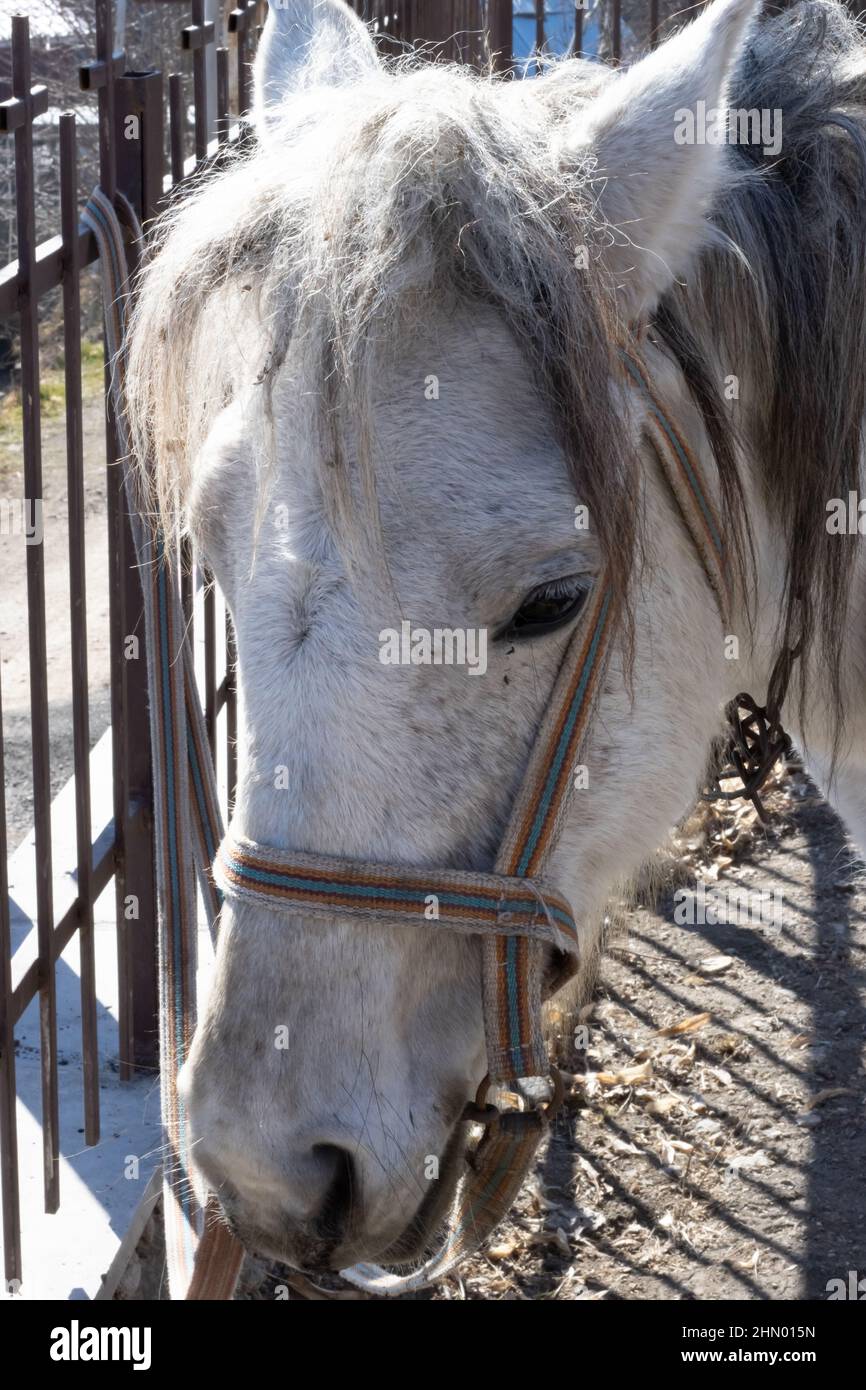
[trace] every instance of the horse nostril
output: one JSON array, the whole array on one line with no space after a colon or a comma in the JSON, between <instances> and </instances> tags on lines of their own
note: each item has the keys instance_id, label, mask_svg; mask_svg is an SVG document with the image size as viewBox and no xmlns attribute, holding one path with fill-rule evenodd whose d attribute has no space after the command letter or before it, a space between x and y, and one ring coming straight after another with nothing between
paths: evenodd
<instances>
[{"instance_id":1,"label":"horse nostril","mask_svg":"<svg viewBox=\"0 0 866 1390\"><path fill-rule=\"evenodd\" d=\"M351 1154L337 1145L322 1143L313 1146L312 1152L320 1166L330 1168L332 1175L322 1206L316 1218L316 1227L320 1238L335 1241L343 1238L347 1228L357 1192L354 1163Z\"/></svg>"}]
</instances>

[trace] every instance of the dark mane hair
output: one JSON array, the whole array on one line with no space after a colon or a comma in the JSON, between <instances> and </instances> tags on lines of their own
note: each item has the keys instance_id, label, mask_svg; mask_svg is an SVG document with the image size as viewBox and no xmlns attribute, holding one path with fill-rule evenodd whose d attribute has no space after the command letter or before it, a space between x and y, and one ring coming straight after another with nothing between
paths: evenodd
<instances>
[{"instance_id":1,"label":"dark mane hair","mask_svg":"<svg viewBox=\"0 0 866 1390\"><path fill-rule=\"evenodd\" d=\"M802 641L797 696L801 724L809 697L808 676L818 660L827 669L833 706L841 713L834 732L834 753L838 754L843 726L841 670L851 579L859 537L828 534L826 502L860 488L866 412L866 49L863 30L841 5L810 0L758 25L728 94L731 108L782 111L781 154L768 158L756 144L729 147L739 177L722 195L711 220L742 251L746 263L722 249L707 249L694 282L671 291L656 320L702 406L717 452L725 447L714 425L732 411L708 386L704 348L728 371L740 371L749 384L749 399L741 399L734 418L759 471L768 507L786 541L785 586L777 633L778 651Z\"/></svg>"}]
</instances>

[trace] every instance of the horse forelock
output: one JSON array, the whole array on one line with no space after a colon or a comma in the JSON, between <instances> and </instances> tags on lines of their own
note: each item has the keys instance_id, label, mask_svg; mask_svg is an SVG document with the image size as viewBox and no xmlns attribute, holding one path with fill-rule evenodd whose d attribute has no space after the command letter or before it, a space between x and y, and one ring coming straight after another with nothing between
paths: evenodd
<instances>
[{"instance_id":1,"label":"horse forelock","mask_svg":"<svg viewBox=\"0 0 866 1390\"><path fill-rule=\"evenodd\" d=\"M606 232L597 214L590 165L561 169L552 134L559 119L599 88L608 75L595 64L569 60L536 84L507 84L448 65L402 63L345 92L305 92L285 104L281 136L208 179L165 218L139 289L129 375L129 408L139 457L149 460L149 501L169 533L181 526L195 457L218 405L238 392L258 393L266 421L281 363L302 343L304 358L318 364L318 455L309 461L339 522L338 543L349 547L375 529L376 452L373 401L381 355L421 320L453 299L482 301L499 309L549 405L565 452L622 594L627 588L635 530L630 444L611 391L613 353L623 326L613 320L614 299L600 261ZM266 440L252 452L263 481L271 465ZM352 469L346 466L345 422L352 432ZM577 265L584 250L598 274Z\"/></svg>"}]
</instances>

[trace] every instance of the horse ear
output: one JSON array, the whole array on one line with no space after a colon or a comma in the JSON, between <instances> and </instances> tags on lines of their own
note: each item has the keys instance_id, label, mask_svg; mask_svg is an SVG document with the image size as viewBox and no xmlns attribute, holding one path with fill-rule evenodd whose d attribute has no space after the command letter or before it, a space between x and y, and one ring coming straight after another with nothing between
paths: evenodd
<instances>
[{"instance_id":1,"label":"horse ear","mask_svg":"<svg viewBox=\"0 0 866 1390\"><path fill-rule=\"evenodd\" d=\"M255 114L258 128L268 128L284 99L304 87L349 85L376 71L379 65L373 40L367 28L342 0L269 0L269 13L254 63Z\"/></svg>"},{"instance_id":2,"label":"horse ear","mask_svg":"<svg viewBox=\"0 0 866 1390\"><path fill-rule=\"evenodd\" d=\"M705 212L724 175L724 157L721 145L701 142L698 124L704 112L710 119L725 106L727 84L761 0L714 0L696 20L610 83L594 101L585 107L564 136L563 158L568 162L589 158L593 181L598 180L598 209L612 239L602 256L615 276L625 313L631 322L650 309L678 275L682 274L706 237Z\"/></svg>"}]
</instances>

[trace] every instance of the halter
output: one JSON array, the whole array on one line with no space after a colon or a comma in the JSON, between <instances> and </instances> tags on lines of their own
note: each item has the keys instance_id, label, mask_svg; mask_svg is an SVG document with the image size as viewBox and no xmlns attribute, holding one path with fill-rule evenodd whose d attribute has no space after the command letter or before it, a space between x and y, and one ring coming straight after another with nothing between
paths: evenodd
<instances>
[{"instance_id":1,"label":"halter","mask_svg":"<svg viewBox=\"0 0 866 1390\"><path fill-rule=\"evenodd\" d=\"M145 606L158 866L162 1117L168 1154L163 1171L192 1173L187 1120L176 1074L187 1057L195 1025L196 871L214 935L222 899L255 902L268 910L305 916L396 923L424 931L457 931L482 937L482 983L488 1072L474 1103L464 1110L469 1160L447 1217L445 1245L419 1270L405 1277L366 1263L341 1273L372 1293L398 1294L427 1286L480 1246L511 1205L562 1097L561 1081L548 1060L541 1023L542 1002L576 971L579 937L570 905L545 876L575 795L574 772L583 757L616 632L618 612L609 572L601 572L573 631L491 874L368 863L287 851L222 834L215 782L179 597L160 534L139 515L123 403L128 275L124 240L142 237L135 215L120 195L114 206L97 188L82 214L99 245L108 343L114 366L112 386L123 447L123 467ZM620 351L623 374L644 408L650 441L715 596L723 627L730 612L729 580L718 514L696 458L652 387L645 366L632 350ZM189 1183L164 1180L164 1212L172 1298L231 1298L244 1250ZM545 1108L504 1112L484 1103L489 1085L551 1074L554 1094ZM481 1124L484 1135L472 1146L472 1127ZM552 951L555 969L545 971Z\"/></svg>"}]
</instances>

